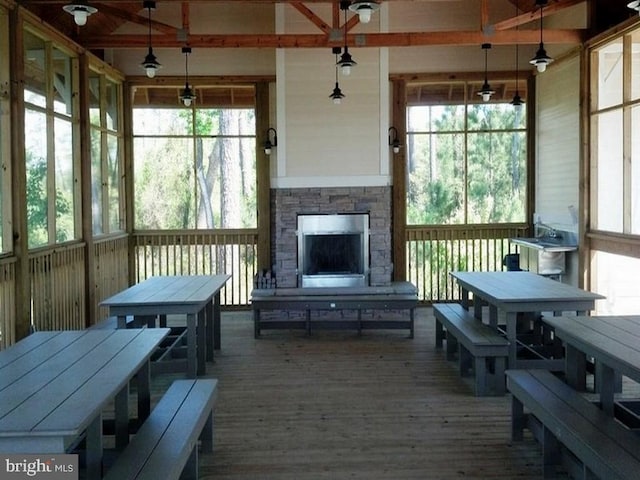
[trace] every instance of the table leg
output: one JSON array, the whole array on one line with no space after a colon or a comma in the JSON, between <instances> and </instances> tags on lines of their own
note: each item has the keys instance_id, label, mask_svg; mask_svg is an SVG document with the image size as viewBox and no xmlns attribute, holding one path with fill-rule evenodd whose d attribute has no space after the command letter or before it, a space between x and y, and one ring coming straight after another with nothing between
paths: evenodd
<instances>
[{"instance_id":1,"label":"table leg","mask_svg":"<svg viewBox=\"0 0 640 480\"><path fill-rule=\"evenodd\" d=\"M214 348L219 350L221 347L221 307L220 292L218 291L214 297L213 312L214 344L215 342Z\"/></svg>"},{"instance_id":2,"label":"table leg","mask_svg":"<svg viewBox=\"0 0 640 480\"><path fill-rule=\"evenodd\" d=\"M461 293L461 304L465 310L469 310L469 291L464 288L465 287L460 287Z\"/></svg>"},{"instance_id":3,"label":"table leg","mask_svg":"<svg viewBox=\"0 0 640 480\"><path fill-rule=\"evenodd\" d=\"M88 426L86 430L86 460L87 478L94 479L98 479L102 478L103 441L102 428L103 422L102 415L100 412Z\"/></svg>"},{"instance_id":4,"label":"table leg","mask_svg":"<svg viewBox=\"0 0 640 480\"><path fill-rule=\"evenodd\" d=\"M505 316L506 326L507 331L506 334L509 341L509 351L508 368L517 368L517 314L514 312L505 312Z\"/></svg>"},{"instance_id":5,"label":"table leg","mask_svg":"<svg viewBox=\"0 0 640 480\"><path fill-rule=\"evenodd\" d=\"M474 296L473 301L474 317L480 321L482 321L482 308L483 304L482 300L479 296L475 295Z\"/></svg>"},{"instance_id":6,"label":"table leg","mask_svg":"<svg viewBox=\"0 0 640 480\"><path fill-rule=\"evenodd\" d=\"M120 329L126 328L126 315L118 315L117 318L117 328Z\"/></svg>"},{"instance_id":7,"label":"table leg","mask_svg":"<svg viewBox=\"0 0 640 480\"><path fill-rule=\"evenodd\" d=\"M138 403L138 422L140 426L143 421L147 419L150 413L151 407L150 380L150 361L144 363L136 375L137 401Z\"/></svg>"},{"instance_id":8,"label":"table leg","mask_svg":"<svg viewBox=\"0 0 640 480\"><path fill-rule=\"evenodd\" d=\"M492 328L497 329L498 327L498 310L496 306L494 305L489 305L489 324Z\"/></svg>"},{"instance_id":9,"label":"table leg","mask_svg":"<svg viewBox=\"0 0 640 480\"><path fill-rule=\"evenodd\" d=\"M586 355L575 347L567 343L566 347L565 370L567 378L567 383L577 390L582 391L586 391Z\"/></svg>"},{"instance_id":10,"label":"table leg","mask_svg":"<svg viewBox=\"0 0 640 480\"><path fill-rule=\"evenodd\" d=\"M188 314L187 317L187 376L190 378L197 378L197 342L196 338L197 334L196 330L197 328L196 314Z\"/></svg>"},{"instance_id":11,"label":"table leg","mask_svg":"<svg viewBox=\"0 0 640 480\"><path fill-rule=\"evenodd\" d=\"M616 375L614 370L606 365L602 364L601 362L597 362L598 368L598 374L600 378L600 398L603 411L604 411L611 415L614 415L614 402L615 380Z\"/></svg>"},{"instance_id":12,"label":"table leg","mask_svg":"<svg viewBox=\"0 0 640 480\"><path fill-rule=\"evenodd\" d=\"M258 338L260 335L260 310L254 307L253 313L254 319L254 338Z\"/></svg>"},{"instance_id":13,"label":"table leg","mask_svg":"<svg viewBox=\"0 0 640 480\"><path fill-rule=\"evenodd\" d=\"M214 333L214 329L213 325L214 321L214 312L213 303L209 302L205 307L205 315L206 347L206 360L210 362L214 362L214 349L220 346L216 347L215 342L216 342L215 338L217 338Z\"/></svg>"},{"instance_id":14,"label":"table leg","mask_svg":"<svg viewBox=\"0 0 640 480\"><path fill-rule=\"evenodd\" d=\"M115 401L115 430L116 450L123 450L129 442L129 385L128 383L116 394Z\"/></svg>"},{"instance_id":15,"label":"table leg","mask_svg":"<svg viewBox=\"0 0 640 480\"><path fill-rule=\"evenodd\" d=\"M202 309L197 315L196 339L197 343L197 371L198 375L206 375L206 362L207 348L208 346L206 342L206 309ZM211 348L211 353L214 351Z\"/></svg>"}]
</instances>

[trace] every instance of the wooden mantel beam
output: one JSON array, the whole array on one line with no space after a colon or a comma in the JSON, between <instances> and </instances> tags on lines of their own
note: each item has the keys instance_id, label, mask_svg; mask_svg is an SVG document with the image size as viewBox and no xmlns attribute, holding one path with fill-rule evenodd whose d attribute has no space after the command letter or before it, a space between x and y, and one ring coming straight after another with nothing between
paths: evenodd
<instances>
[{"instance_id":1,"label":"wooden mantel beam","mask_svg":"<svg viewBox=\"0 0 640 480\"><path fill-rule=\"evenodd\" d=\"M540 41L538 30L513 30L509 31L499 31L489 35L479 31L472 31L384 33L351 34L347 36L347 45L357 47L398 47L440 45L478 45L489 42L495 45L536 44ZM195 48L320 48L340 46L344 41L331 41L327 35L319 34L226 34L222 35L189 35L186 43ZM106 49L147 48L149 38L145 35L105 35L79 39L80 43L87 49ZM544 30L544 40L546 44L581 44L586 37L586 32L582 30ZM154 35L152 39L153 46L157 48L178 48L185 44L174 36Z\"/></svg>"}]
</instances>

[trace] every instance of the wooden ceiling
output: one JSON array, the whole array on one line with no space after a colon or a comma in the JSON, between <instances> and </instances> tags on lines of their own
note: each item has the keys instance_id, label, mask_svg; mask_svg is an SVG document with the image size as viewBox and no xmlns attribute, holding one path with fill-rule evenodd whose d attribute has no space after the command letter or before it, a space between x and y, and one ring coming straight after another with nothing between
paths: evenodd
<instances>
[{"instance_id":1,"label":"wooden ceiling","mask_svg":"<svg viewBox=\"0 0 640 480\"><path fill-rule=\"evenodd\" d=\"M315 33L303 34L203 34L189 35L190 6L196 4L211 4L213 8L236 2L251 5L271 3L275 0L161 0L156 2L158 10L171 3L180 5L181 17L171 24L151 20L154 35L153 46L158 47L181 47L186 43L196 48L328 48L342 44L343 40L337 40L330 33L343 28L340 21L342 17L339 4L336 0L278 0L279 3L286 3L306 17ZM89 2L99 10L89 18L85 26L78 27L71 16L61 8L71 0L24 0L19 3L64 34L86 48L94 51L123 48L145 48L149 38L144 34L123 34L115 32L127 22L147 27L149 19L141 1L133 2L126 0L105 0ZM540 13L533 0L507 0L514 4L514 16L490 25L490 0L476 0L480 6L481 20L476 31L429 31L350 34L347 41L350 45L380 47L391 47L433 45L477 45L485 42L490 33L492 44L535 44L539 42L539 34L535 28L516 28L538 20ZM586 39L587 31L575 29L546 29L544 43L580 44ZM544 18L588 0L549 0L544 10ZM306 5L331 2L333 15L330 24L318 16ZM349 32L359 21L354 14L347 22L346 28ZM413 0L417 2L442 2L462 0ZM398 0L382 0L389 3L390 10ZM515 16L515 1L522 13Z\"/></svg>"}]
</instances>

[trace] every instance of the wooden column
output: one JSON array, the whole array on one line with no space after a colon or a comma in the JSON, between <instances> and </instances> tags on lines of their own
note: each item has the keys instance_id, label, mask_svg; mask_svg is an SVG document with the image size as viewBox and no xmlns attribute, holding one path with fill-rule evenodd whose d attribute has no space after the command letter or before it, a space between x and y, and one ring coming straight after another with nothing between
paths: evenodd
<instances>
[{"instance_id":1,"label":"wooden column","mask_svg":"<svg viewBox=\"0 0 640 480\"><path fill-rule=\"evenodd\" d=\"M270 177L270 156L265 154L263 145L267 138L267 131L270 126L270 109L269 82L260 82L255 85L256 91L256 178L258 244L257 249L257 270L269 269L272 263L271 254L271 234Z\"/></svg>"},{"instance_id":2,"label":"wooden column","mask_svg":"<svg viewBox=\"0 0 640 480\"><path fill-rule=\"evenodd\" d=\"M393 281L406 281L406 194L407 164L405 143L406 135L406 81L398 79L392 82L393 101L392 110L391 125L396 128L401 145L399 153L390 152L392 164L391 169L393 177L392 198L392 229L393 273Z\"/></svg>"},{"instance_id":3,"label":"wooden column","mask_svg":"<svg viewBox=\"0 0 640 480\"><path fill-rule=\"evenodd\" d=\"M10 35L10 68L12 79L10 87L11 107L11 138L13 155L11 156L13 180L12 185L12 230L16 263L15 298L16 308L15 336L16 342L30 334L30 316L30 286L27 227L26 194L26 175L24 125L24 69L22 16L19 9L12 9L10 13L9 25Z\"/></svg>"}]
</instances>

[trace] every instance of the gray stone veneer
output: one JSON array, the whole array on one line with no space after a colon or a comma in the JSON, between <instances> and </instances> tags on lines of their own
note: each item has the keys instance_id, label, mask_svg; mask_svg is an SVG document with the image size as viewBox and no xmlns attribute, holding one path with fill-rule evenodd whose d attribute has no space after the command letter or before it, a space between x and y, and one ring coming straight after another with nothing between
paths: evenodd
<instances>
[{"instance_id":1,"label":"gray stone veneer","mask_svg":"<svg viewBox=\"0 0 640 480\"><path fill-rule=\"evenodd\" d=\"M297 287L297 238L296 233L297 215L304 214L369 213L370 243L370 286L383 286L391 283L393 268L391 246L391 187L346 187L277 189L271 189L272 263L278 287L285 288Z\"/></svg>"}]
</instances>

